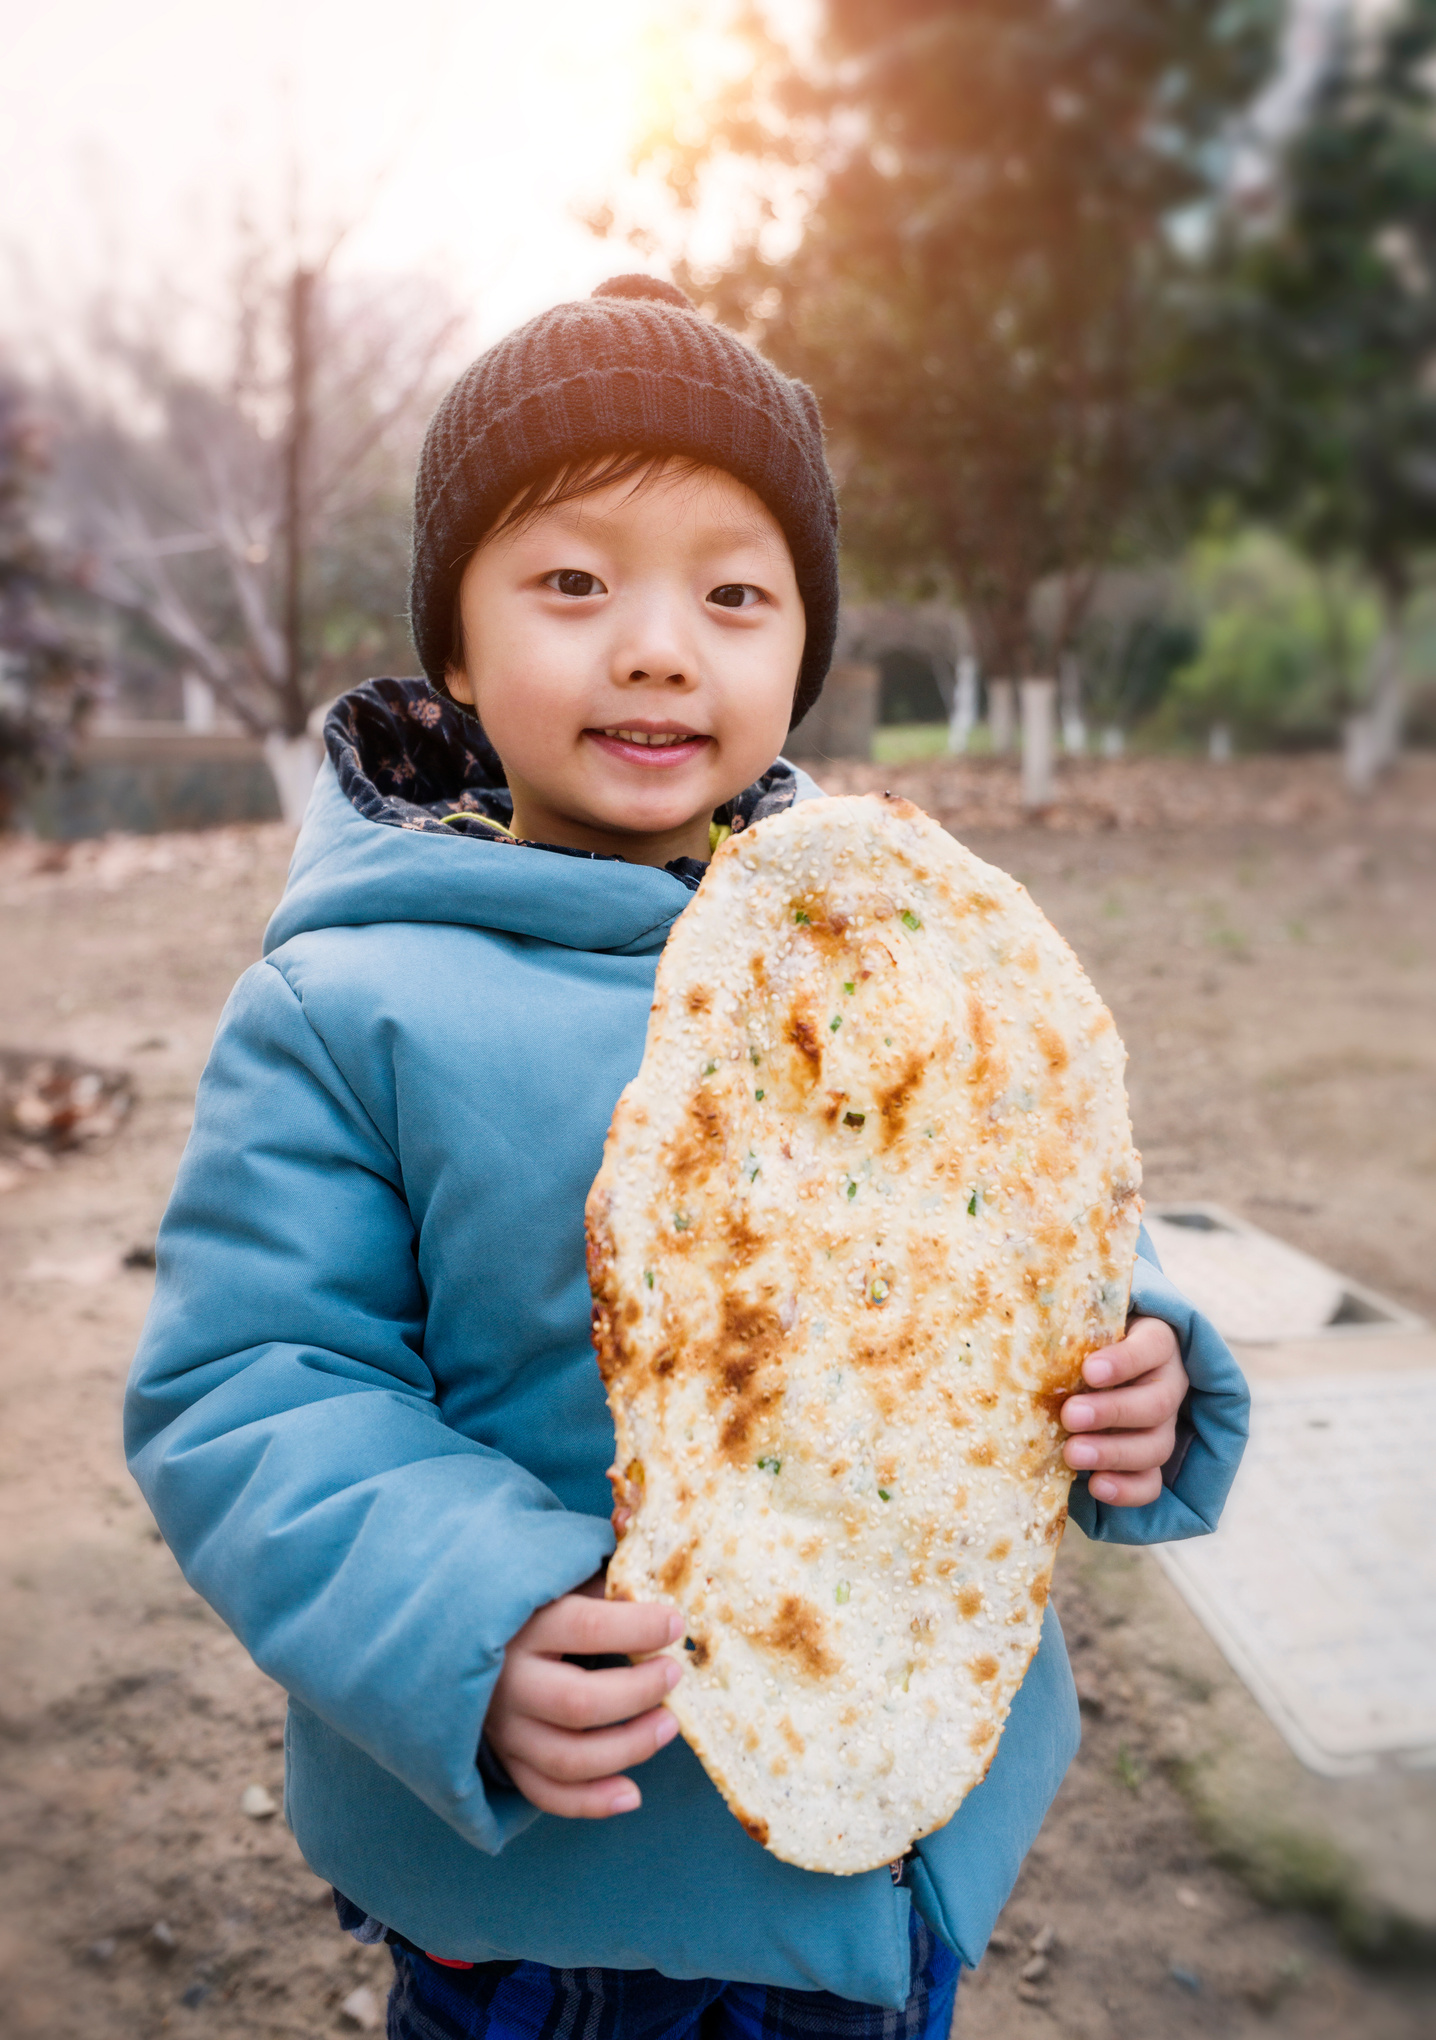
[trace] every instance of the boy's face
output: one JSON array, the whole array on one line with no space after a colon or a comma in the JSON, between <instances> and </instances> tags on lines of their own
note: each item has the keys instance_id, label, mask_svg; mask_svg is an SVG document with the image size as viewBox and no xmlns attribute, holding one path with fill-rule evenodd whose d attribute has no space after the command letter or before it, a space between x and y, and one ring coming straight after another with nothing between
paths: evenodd
<instances>
[{"instance_id":1,"label":"boy's face","mask_svg":"<svg viewBox=\"0 0 1436 2040\"><path fill-rule=\"evenodd\" d=\"M484 541L467 564L460 587L464 661L445 676L452 695L474 707L507 772L517 835L658 865L683 855L707 858L712 810L756 779L778 754L787 731L805 638L805 614L782 529L757 495L725 472L705 467L695 473L664 469L638 489L630 479L543 512L519 530Z\"/></svg>"}]
</instances>

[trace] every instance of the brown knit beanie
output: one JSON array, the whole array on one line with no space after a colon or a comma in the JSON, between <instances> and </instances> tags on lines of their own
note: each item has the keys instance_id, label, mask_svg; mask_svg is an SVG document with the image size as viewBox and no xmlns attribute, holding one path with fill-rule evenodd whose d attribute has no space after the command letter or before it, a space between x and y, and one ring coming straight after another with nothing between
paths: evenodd
<instances>
[{"instance_id":1,"label":"brown knit beanie","mask_svg":"<svg viewBox=\"0 0 1436 2040\"><path fill-rule=\"evenodd\" d=\"M818 697L832 656L838 613L837 510L816 400L807 386L782 374L733 333L704 319L673 284L630 274L602 283L589 300L560 304L534 318L482 354L448 391L429 425L417 472L410 604L412 633L425 673L440 692L453 651L452 622L457 589L469 557L515 494L538 474L568 460L628 451L685 454L729 473L752 489L772 512L786 536L806 614L806 639L791 721L798 722Z\"/></svg>"}]
</instances>

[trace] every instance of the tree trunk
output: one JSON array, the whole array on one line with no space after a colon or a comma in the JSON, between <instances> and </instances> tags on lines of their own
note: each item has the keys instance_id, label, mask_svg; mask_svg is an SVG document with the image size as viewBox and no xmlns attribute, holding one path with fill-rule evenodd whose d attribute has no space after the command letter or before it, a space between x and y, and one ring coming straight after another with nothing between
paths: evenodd
<instances>
[{"instance_id":1,"label":"tree trunk","mask_svg":"<svg viewBox=\"0 0 1436 2040\"><path fill-rule=\"evenodd\" d=\"M1058 684L1062 745L1067 755L1082 756L1086 749L1087 733L1083 714L1081 666L1076 651L1069 649L1063 652L1059 661Z\"/></svg>"},{"instance_id":2,"label":"tree trunk","mask_svg":"<svg viewBox=\"0 0 1436 2040\"><path fill-rule=\"evenodd\" d=\"M292 737L278 731L271 731L264 739L265 758L275 784L284 821L295 829L300 826L323 759L323 748L320 738L305 733Z\"/></svg>"},{"instance_id":3,"label":"tree trunk","mask_svg":"<svg viewBox=\"0 0 1436 2040\"><path fill-rule=\"evenodd\" d=\"M313 272L297 266L291 279L289 314L290 372L290 414L284 461L284 517L285 575L282 628L285 665L280 688L281 729L286 738L297 740L304 735L307 710L304 682L303 579L305 540L305 492L310 420L312 372L312 307L315 279Z\"/></svg>"},{"instance_id":4,"label":"tree trunk","mask_svg":"<svg viewBox=\"0 0 1436 2040\"><path fill-rule=\"evenodd\" d=\"M1344 770L1349 789L1361 797L1371 792L1379 779L1395 765L1400 753L1405 706L1404 646L1403 642L1404 598L1401 591L1387 587L1383 597L1383 624L1368 665L1369 689L1365 707L1348 718L1344 728Z\"/></svg>"},{"instance_id":5,"label":"tree trunk","mask_svg":"<svg viewBox=\"0 0 1436 2040\"><path fill-rule=\"evenodd\" d=\"M1012 750L1015 731L1015 683L1009 679L989 679L987 683L988 717L992 752L996 755L1005 755Z\"/></svg>"},{"instance_id":6,"label":"tree trunk","mask_svg":"<svg viewBox=\"0 0 1436 2040\"><path fill-rule=\"evenodd\" d=\"M312 315L316 273L297 265L291 278L289 304L290 414L284 454L284 579L282 621L283 668L278 689L279 727L265 735L265 756L276 787L284 820L296 829L301 823L323 758L320 740L308 732L303 611L307 474L313 368Z\"/></svg>"},{"instance_id":7,"label":"tree trunk","mask_svg":"<svg viewBox=\"0 0 1436 2040\"><path fill-rule=\"evenodd\" d=\"M1022 736L1022 803L1026 809L1039 809L1051 805L1055 794L1054 765L1054 739L1056 683L1048 678L1027 678L1021 684Z\"/></svg>"},{"instance_id":8,"label":"tree trunk","mask_svg":"<svg viewBox=\"0 0 1436 2040\"><path fill-rule=\"evenodd\" d=\"M954 693L949 720L947 747L950 754L962 754L966 752L972 731L977 721L979 668L976 658L970 654L962 654L957 663Z\"/></svg>"}]
</instances>

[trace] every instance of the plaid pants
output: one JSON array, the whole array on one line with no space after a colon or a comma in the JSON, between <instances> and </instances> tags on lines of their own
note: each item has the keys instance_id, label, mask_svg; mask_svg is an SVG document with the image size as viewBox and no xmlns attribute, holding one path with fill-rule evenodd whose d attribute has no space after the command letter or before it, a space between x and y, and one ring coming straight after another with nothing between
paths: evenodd
<instances>
[{"instance_id":1,"label":"plaid pants","mask_svg":"<svg viewBox=\"0 0 1436 2040\"><path fill-rule=\"evenodd\" d=\"M388 2005L387 2040L865 2040L948 2040L960 1966L956 1957L934 1935L914 1908L911 1914L912 1990L904 2009L896 2010L856 2003L828 1993L709 1980L675 1981L653 1971L555 1969L533 1962L495 1962L449 1970L399 1945L391 1946L397 1974Z\"/></svg>"}]
</instances>

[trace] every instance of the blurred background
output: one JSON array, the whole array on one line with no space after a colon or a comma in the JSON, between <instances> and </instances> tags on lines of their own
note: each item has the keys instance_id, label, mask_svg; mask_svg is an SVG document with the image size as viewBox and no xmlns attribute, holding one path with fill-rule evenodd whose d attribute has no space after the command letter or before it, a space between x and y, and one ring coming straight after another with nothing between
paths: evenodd
<instances>
[{"instance_id":1,"label":"blurred background","mask_svg":"<svg viewBox=\"0 0 1436 2040\"><path fill-rule=\"evenodd\" d=\"M8 980L0 998L0 1282L7 1324L0 1399L0 2030L16 2035L377 2031L384 1964L336 1934L279 1818L283 1700L179 1579L121 1467L115 1410L149 1287L154 1237L220 1004L257 949L319 761L325 704L371 674L414 671L405 615L412 466L434 401L473 354L529 315L627 268L668 276L819 393L843 503L843 622L833 678L789 747L831 792L894 786L1024 882L1071 941L1119 1020L1151 1207L1268 1393L1336 1396L1339 1461L1281 1460L1224 1588L1109 1550L1064 1555L1065 1609L1088 1725L1084 1752L962 2013L970 2033L1416 2035L1436 2031L1436 1559L1417 1491L1436 1311L1436 0L552 0L540 11L475 0L211 0L207 6L8 3L0 97L0 881ZM1271 1563L1352 1519L1375 1525L1358 1582L1338 1544L1311 1560L1300 1591ZM1366 1726L1323 1771L1317 1692L1347 1694ZM1354 1614L1283 1630L1282 1609L1337 1606ZM1288 1313L1243 1318L1241 1282Z\"/></svg>"}]
</instances>

